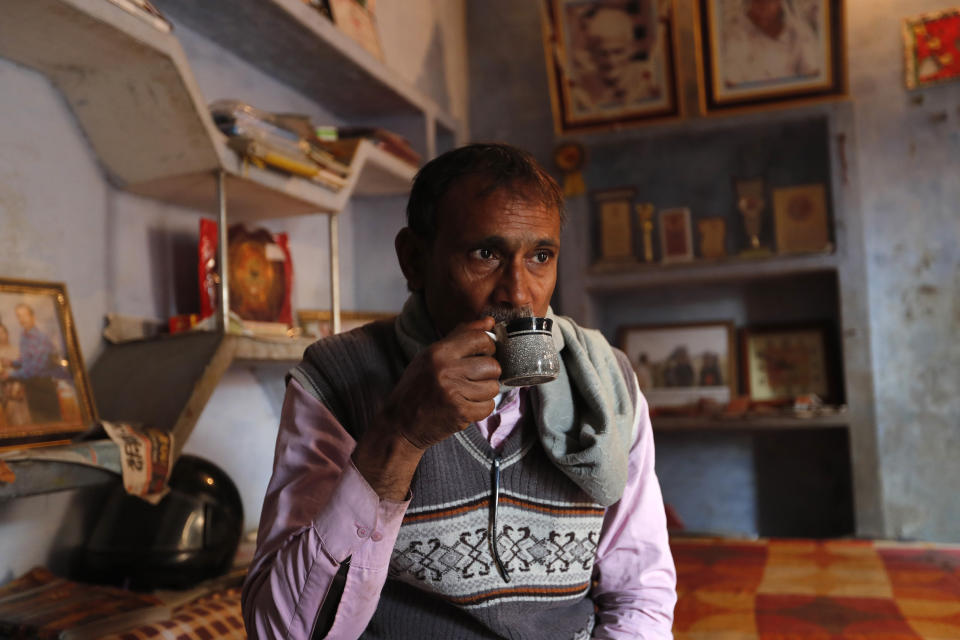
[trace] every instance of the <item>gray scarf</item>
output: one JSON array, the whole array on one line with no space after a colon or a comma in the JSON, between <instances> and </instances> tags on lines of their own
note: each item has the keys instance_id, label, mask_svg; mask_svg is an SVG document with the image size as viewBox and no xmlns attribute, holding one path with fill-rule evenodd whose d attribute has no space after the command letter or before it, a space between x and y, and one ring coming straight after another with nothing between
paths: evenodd
<instances>
[{"instance_id":1,"label":"gray scarf","mask_svg":"<svg viewBox=\"0 0 960 640\"><path fill-rule=\"evenodd\" d=\"M555 315L550 309L547 316L553 320L553 336L561 355L560 375L557 380L533 388L532 395L539 438L549 458L576 484L602 506L608 506L620 499L627 479L628 454L634 439L634 405L621 368L612 349L600 332L580 327L567 317ZM410 359L439 337L429 316L422 295L415 293L409 297L395 323L396 336L406 357Z\"/></svg>"}]
</instances>

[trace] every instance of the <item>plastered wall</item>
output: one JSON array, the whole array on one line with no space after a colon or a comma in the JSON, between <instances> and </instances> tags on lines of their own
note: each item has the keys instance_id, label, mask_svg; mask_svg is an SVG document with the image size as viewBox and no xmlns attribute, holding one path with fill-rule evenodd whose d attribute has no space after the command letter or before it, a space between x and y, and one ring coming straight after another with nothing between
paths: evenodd
<instances>
[{"instance_id":1,"label":"plastered wall","mask_svg":"<svg viewBox=\"0 0 960 640\"><path fill-rule=\"evenodd\" d=\"M66 282L87 364L94 361L100 350L104 314L109 311L158 318L189 310L193 273L199 212L177 209L115 190L106 179L64 100L41 75L0 58L0 276ZM184 451L206 456L224 467L241 488L248 529L255 527L270 471L283 385L284 366L232 367L212 397ZM379 1L380 31L387 64L463 121L467 113L464 3L459 0ZM69 491L0 503L0 584L40 563L61 571L69 568L75 548L91 524L100 495L96 490ZM351 203L340 219L342 302L344 309L398 310L404 298L391 240L403 223L403 199L362 200ZM183 26L174 25L205 99L239 98L263 109L311 114L318 121L333 121L320 105L291 90ZM295 269L294 307L329 308L328 233L325 216L271 222L270 228L290 233Z\"/></svg>"},{"instance_id":2,"label":"plastered wall","mask_svg":"<svg viewBox=\"0 0 960 640\"><path fill-rule=\"evenodd\" d=\"M960 541L960 401L960 351L956 338L960 321L960 91L960 82L909 94L904 85L901 19L950 6L939 0L847 0L846 5L851 101L835 108L845 123L852 112L855 136L847 136L846 166L832 166L833 172L850 170L851 175L834 174L834 181L844 185L844 212L848 245L866 248L866 277L858 278L856 295L868 294L867 324L842 337L848 342L870 335L868 357L858 357L852 379L859 389L875 385L876 452L862 452L868 459L879 459L878 469L861 469L861 476L879 475L879 514L870 509L870 535ZM474 138L506 140L529 149L548 166L554 142L537 4L491 0L468 4L471 131ZM751 463L741 442L730 439L715 443L712 457L696 442L673 443L659 452L658 473L679 492L670 498L693 512L692 527L752 533L752 504L755 490L743 468ZM671 125L639 132L599 136L606 148L635 149L642 158L649 139L682 130L683 126ZM702 472L701 460L714 460L709 477L693 488L690 474ZM678 15L687 20L691 16L689 0L680 0ZM736 123L764 122L765 114L730 119ZM581 246L584 239L566 236L565 249ZM588 163L592 154L604 151L587 141ZM573 213L585 215L588 207L576 203ZM684 33L680 47L693 47ZM872 448L873 437L858 440ZM693 89L689 76L685 94ZM870 501L878 494L871 486Z\"/></svg>"},{"instance_id":3,"label":"plastered wall","mask_svg":"<svg viewBox=\"0 0 960 640\"><path fill-rule=\"evenodd\" d=\"M960 394L960 346L956 340L960 332L960 82L909 93L904 89L900 18L956 6L938 0L849 0L850 36L853 45L849 57L857 132L857 157L866 245L878 431L885 520L889 536L960 541Z\"/></svg>"}]
</instances>

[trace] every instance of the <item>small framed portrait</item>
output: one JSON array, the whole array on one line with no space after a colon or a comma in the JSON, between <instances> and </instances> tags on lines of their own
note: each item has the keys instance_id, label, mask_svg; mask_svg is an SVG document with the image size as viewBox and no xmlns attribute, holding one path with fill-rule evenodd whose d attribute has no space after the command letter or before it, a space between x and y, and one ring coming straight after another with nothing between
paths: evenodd
<instances>
[{"instance_id":1,"label":"small framed portrait","mask_svg":"<svg viewBox=\"0 0 960 640\"><path fill-rule=\"evenodd\" d=\"M827 403L836 403L840 401L838 365L838 354L834 346L835 342L830 323L813 323L804 325L747 328L741 332L741 346L744 381L744 389L752 401L759 402L791 401L801 395L815 394Z\"/></svg>"},{"instance_id":2,"label":"small framed portrait","mask_svg":"<svg viewBox=\"0 0 960 640\"><path fill-rule=\"evenodd\" d=\"M778 253L784 254L825 252L832 248L829 231L826 189L824 184L812 184L772 189L776 241Z\"/></svg>"},{"instance_id":3,"label":"small framed portrait","mask_svg":"<svg viewBox=\"0 0 960 640\"><path fill-rule=\"evenodd\" d=\"M303 309L296 312L298 324L303 330L304 335L319 338L333 336L332 321L332 313L328 310L311 310ZM397 313L358 311L341 311L341 333L346 332L372 322L395 317Z\"/></svg>"},{"instance_id":4,"label":"small framed portrait","mask_svg":"<svg viewBox=\"0 0 960 640\"><path fill-rule=\"evenodd\" d=\"M960 9L950 9L905 19L902 28L905 52L906 87L912 90L946 82L960 78Z\"/></svg>"},{"instance_id":5,"label":"small framed portrait","mask_svg":"<svg viewBox=\"0 0 960 640\"><path fill-rule=\"evenodd\" d=\"M704 399L725 405L731 400L736 383L736 372L733 323L726 321L703 323L622 327L619 332L619 346L629 358L637 375L640 386L652 409L679 408L697 404Z\"/></svg>"},{"instance_id":6,"label":"small framed portrait","mask_svg":"<svg viewBox=\"0 0 960 640\"><path fill-rule=\"evenodd\" d=\"M382 62L384 58L376 23L376 0L325 0L329 8L330 15L334 23L351 38L357 42L372 55Z\"/></svg>"},{"instance_id":7,"label":"small framed portrait","mask_svg":"<svg viewBox=\"0 0 960 640\"><path fill-rule=\"evenodd\" d=\"M788 101L818 99L840 96L846 92L843 16L843 2L839 0L697 0L699 19L699 64L701 75L703 107L707 113L733 108L770 106Z\"/></svg>"},{"instance_id":8,"label":"small framed portrait","mask_svg":"<svg viewBox=\"0 0 960 640\"><path fill-rule=\"evenodd\" d=\"M676 70L675 0L542 0L544 43L556 132L560 134L634 125L679 115Z\"/></svg>"},{"instance_id":9,"label":"small framed portrait","mask_svg":"<svg viewBox=\"0 0 960 640\"><path fill-rule=\"evenodd\" d=\"M597 253L599 262L628 263L636 261L634 242L633 213L633 201L636 195L636 189L629 187L624 188L596 191L591 194L595 212L598 241Z\"/></svg>"},{"instance_id":10,"label":"small framed portrait","mask_svg":"<svg viewBox=\"0 0 960 640\"><path fill-rule=\"evenodd\" d=\"M92 395L76 335L66 289L64 284L0 279L0 449L60 443L87 429L96 416Z\"/></svg>"},{"instance_id":11,"label":"small framed portrait","mask_svg":"<svg viewBox=\"0 0 960 640\"><path fill-rule=\"evenodd\" d=\"M690 210L686 208L672 208L660 211L659 218L661 257L661 262L665 263L690 262L694 257Z\"/></svg>"}]
</instances>

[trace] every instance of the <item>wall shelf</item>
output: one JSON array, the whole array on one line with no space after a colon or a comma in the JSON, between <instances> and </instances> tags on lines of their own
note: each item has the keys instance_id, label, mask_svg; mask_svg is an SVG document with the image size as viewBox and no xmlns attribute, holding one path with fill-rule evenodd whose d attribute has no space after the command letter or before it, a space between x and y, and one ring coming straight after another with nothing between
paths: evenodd
<instances>
[{"instance_id":1,"label":"wall shelf","mask_svg":"<svg viewBox=\"0 0 960 640\"><path fill-rule=\"evenodd\" d=\"M108 345L90 370L90 380L99 414L105 420L134 422L171 432L174 438L174 449L177 455L189 437L211 395L233 361L288 362L292 365L300 360L305 348L313 342L313 338L260 338L212 332L189 332L153 339Z\"/></svg>"},{"instance_id":2,"label":"wall shelf","mask_svg":"<svg viewBox=\"0 0 960 640\"><path fill-rule=\"evenodd\" d=\"M407 194L417 168L364 140L357 147L346 186L334 191L319 183L244 163L227 145L226 137L216 128L176 34L158 29L150 20L104 0L11 0L4 2L0 31L0 55L41 73L63 94L107 176L116 187L170 204L219 215L220 224L308 214L339 214L353 197ZM192 26L336 112L355 117L415 114L426 120L428 148L433 148L438 132L459 133L457 121L395 75L322 17L298 0L277 1L178 3L207 26ZM207 332L107 347L90 372L100 416L110 420L139 422L173 432L176 453L183 447L217 383L233 361L297 362L311 340L270 340ZM336 215L330 215L332 308L339 311ZM51 486L66 488L94 481L86 477L98 471L82 470L72 485L54 473ZM48 473L28 465L25 477L48 477ZM289 61L322 60L322 65L289 65ZM269 39L261 37L266 24L273 30ZM221 205L218 176L224 175Z\"/></svg>"},{"instance_id":3,"label":"wall shelf","mask_svg":"<svg viewBox=\"0 0 960 640\"><path fill-rule=\"evenodd\" d=\"M111 181L121 188L171 204L213 213L217 210L216 171L225 170L227 205L231 220L247 220L341 211L353 195L405 194L416 168L364 141L353 158L351 177L346 186L337 192L312 181L243 163L214 125L179 42L173 34L162 32L145 20L103 0L13 0L5 5L4 21L0 22L0 55L43 73L65 96Z\"/></svg>"},{"instance_id":4,"label":"wall shelf","mask_svg":"<svg viewBox=\"0 0 960 640\"><path fill-rule=\"evenodd\" d=\"M13 483L0 483L0 501L27 496L54 492L69 489L102 485L119 479L121 471L119 450L110 439L101 440L37 449L29 449L23 452L24 456L38 455L45 458L55 454L67 457L76 452L78 457L95 459L98 466L93 466L71 462L45 459L4 459L5 463L16 476Z\"/></svg>"},{"instance_id":5,"label":"wall shelf","mask_svg":"<svg viewBox=\"0 0 960 640\"><path fill-rule=\"evenodd\" d=\"M766 431L835 428L847 428L849 424L848 418L842 414L840 415L805 418L786 416L755 416L740 418L718 418L698 416L661 416L651 418L655 432L701 431L705 432L714 431L722 433L733 431Z\"/></svg>"},{"instance_id":6,"label":"wall shelf","mask_svg":"<svg viewBox=\"0 0 960 640\"><path fill-rule=\"evenodd\" d=\"M210 394L232 362L297 362L314 338L268 338L210 333L190 333L110 346L91 371L91 380L102 419L140 423L172 430L178 452L189 436ZM103 485L119 479L121 471L119 450L110 439L8 452L17 458L3 460L16 477L13 483L0 483L0 501L70 489ZM80 458L96 460L96 466L79 463ZM170 388L174 377L178 381Z\"/></svg>"},{"instance_id":7,"label":"wall shelf","mask_svg":"<svg viewBox=\"0 0 960 640\"><path fill-rule=\"evenodd\" d=\"M689 263L663 264L648 264L640 263L624 265L608 264L597 264L590 267L584 279L585 288L592 293L614 293L632 289L652 288L673 285L694 285L721 282L738 282L800 275L810 273L836 271L840 261L835 253L787 256L777 256L759 259L732 258L720 261L709 261L701 260Z\"/></svg>"},{"instance_id":8,"label":"wall shelf","mask_svg":"<svg viewBox=\"0 0 960 640\"><path fill-rule=\"evenodd\" d=\"M344 117L378 117L401 114L422 115L429 120L434 120L449 132L457 134L459 126L455 118L418 90L398 78L396 74L314 9L299 0L157 0L156 5L165 13L238 55L254 66Z\"/></svg>"}]
</instances>

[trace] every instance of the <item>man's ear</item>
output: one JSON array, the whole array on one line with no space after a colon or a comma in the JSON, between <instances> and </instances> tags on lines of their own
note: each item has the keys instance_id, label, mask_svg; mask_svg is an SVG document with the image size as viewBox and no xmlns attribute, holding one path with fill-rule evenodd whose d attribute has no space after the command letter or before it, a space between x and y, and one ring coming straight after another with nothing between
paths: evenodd
<instances>
[{"instance_id":1,"label":"man's ear","mask_svg":"<svg viewBox=\"0 0 960 640\"><path fill-rule=\"evenodd\" d=\"M417 291L422 289L424 285L424 275L428 250L425 241L408 227L404 227L398 233L395 239L395 248L401 269L407 281L408 289L412 291Z\"/></svg>"}]
</instances>

